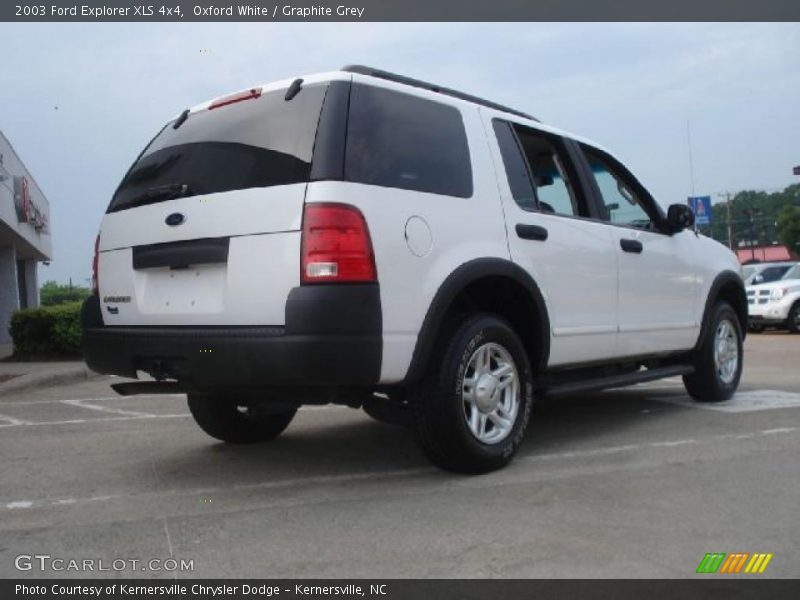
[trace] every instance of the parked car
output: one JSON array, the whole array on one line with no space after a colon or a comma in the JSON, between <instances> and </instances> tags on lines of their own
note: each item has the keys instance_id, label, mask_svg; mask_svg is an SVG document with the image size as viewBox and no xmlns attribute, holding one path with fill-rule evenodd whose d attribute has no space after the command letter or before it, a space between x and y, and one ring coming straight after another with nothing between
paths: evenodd
<instances>
[{"instance_id":1,"label":"parked car","mask_svg":"<svg viewBox=\"0 0 800 600\"><path fill-rule=\"evenodd\" d=\"M792 268L785 272L782 278L776 281L747 287L746 291L748 299L749 329L754 332L759 333L768 327L787 329L793 333L800 333L800 264L796 264Z\"/></svg>"},{"instance_id":2,"label":"parked car","mask_svg":"<svg viewBox=\"0 0 800 600\"><path fill-rule=\"evenodd\" d=\"M755 285L779 280L793 267L798 264L796 261L786 261L784 262L775 262L752 264L743 266L743 275L745 286Z\"/></svg>"},{"instance_id":3,"label":"parked car","mask_svg":"<svg viewBox=\"0 0 800 600\"><path fill-rule=\"evenodd\" d=\"M195 420L210 436L229 442L259 442L279 436L302 404L335 402L362 408L376 419L411 425L427 458L440 467L461 472L485 472L508 464L522 442L534 399L620 386L680 375L693 398L713 402L728 399L739 385L748 308L739 265L729 249L692 231L693 215L683 202L664 210L619 159L596 144L545 124L522 112L446 88L367 67L351 66L338 71L259 86L195 106L169 121L135 161L114 194L99 230L94 261L95 293L83 307L83 339L87 364L95 371L133 378L142 373L155 379L112 385L120 394L184 392Z\"/></svg>"}]
</instances>

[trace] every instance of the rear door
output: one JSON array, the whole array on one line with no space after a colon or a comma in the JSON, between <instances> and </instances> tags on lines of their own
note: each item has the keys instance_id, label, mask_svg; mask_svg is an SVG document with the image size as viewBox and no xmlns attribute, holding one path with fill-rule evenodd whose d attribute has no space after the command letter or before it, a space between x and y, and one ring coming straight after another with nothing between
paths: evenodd
<instances>
[{"instance_id":1,"label":"rear door","mask_svg":"<svg viewBox=\"0 0 800 600\"><path fill-rule=\"evenodd\" d=\"M610 232L606 226L593 219L567 144L560 136L498 119L486 122L488 131L494 131L508 186L500 176L500 188L507 225L508 241L512 259L523 267L538 283L546 302L551 328L550 366L579 363L609 358L614 355L617 331L617 261Z\"/></svg>"},{"instance_id":2,"label":"rear door","mask_svg":"<svg viewBox=\"0 0 800 600\"><path fill-rule=\"evenodd\" d=\"M106 325L283 325L286 296L299 282L300 228L318 121L328 85L322 82L304 85L293 98L286 100L286 86L253 90L218 100L166 125L134 163L117 190L101 225L99 264L99 291Z\"/></svg>"}]
</instances>

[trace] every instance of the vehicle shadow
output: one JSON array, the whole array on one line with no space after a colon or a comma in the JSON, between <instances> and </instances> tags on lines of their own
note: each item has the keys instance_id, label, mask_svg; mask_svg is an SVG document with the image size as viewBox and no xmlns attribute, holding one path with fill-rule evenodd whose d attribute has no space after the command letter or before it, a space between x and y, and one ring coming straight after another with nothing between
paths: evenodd
<instances>
[{"instance_id":1,"label":"vehicle shadow","mask_svg":"<svg viewBox=\"0 0 800 600\"><path fill-rule=\"evenodd\" d=\"M154 458L162 479L180 487L202 487L210 484L240 486L303 479L325 481L329 478L359 474L392 475L430 471L434 477L441 477L441 472L431 468L417 446L411 430L376 422L360 411L320 410L299 413L297 419L280 438L266 444L234 445L215 442L198 431L191 438L191 443L173 447ZM640 429L644 435L655 426L663 425L676 412L687 410L681 407L649 400L654 394L652 390L617 390L536 402L525 441L520 450L520 457L588 449L622 444Z\"/></svg>"}]
</instances>

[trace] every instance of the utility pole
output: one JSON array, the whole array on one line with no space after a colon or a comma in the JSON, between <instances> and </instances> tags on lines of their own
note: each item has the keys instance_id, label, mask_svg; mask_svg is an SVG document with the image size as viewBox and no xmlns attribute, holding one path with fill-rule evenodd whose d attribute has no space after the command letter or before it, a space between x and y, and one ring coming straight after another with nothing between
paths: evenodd
<instances>
[{"instance_id":1,"label":"utility pole","mask_svg":"<svg viewBox=\"0 0 800 600\"><path fill-rule=\"evenodd\" d=\"M755 246L754 239L755 235L754 220L754 216L762 214L761 210L757 208L753 207L753 208L744 209L742 212L748 217L749 223L749 233L750 239L749 241L751 248L752 261L755 262Z\"/></svg>"},{"instance_id":2,"label":"utility pole","mask_svg":"<svg viewBox=\"0 0 800 600\"><path fill-rule=\"evenodd\" d=\"M733 229L731 211L732 211L731 204L731 192L726 192L724 193L718 193L717 196L726 198L727 229L728 241L728 246L731 251L734 251L733 233Z\"/></svg>"}]
</instances>

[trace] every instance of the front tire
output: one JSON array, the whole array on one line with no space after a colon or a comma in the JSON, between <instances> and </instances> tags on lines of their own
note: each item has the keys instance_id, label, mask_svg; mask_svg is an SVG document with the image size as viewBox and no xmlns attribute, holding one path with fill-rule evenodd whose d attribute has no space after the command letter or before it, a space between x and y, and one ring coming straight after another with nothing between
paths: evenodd
<instances>
[{"instance_id":1,"label":"front tire","mask_svg":"<svg viewBox=\"0 0 800 600\"><path fill-rule=\"evenodd\" d=\"M800 333L800 301L797 301L792 307L789 312L787 322L787 327L790 332L795 334Z\"/></svg>"},{"instance_id":2,"label":"front tire","mask_svg":"<svg viewBox=\"0 0 800 600\"><path fill-rule=\"evenodd\" d=\"M423 380L418 397L414 399L414 425L419 444L430 461L442 469L463 473L484 473L498 469L510 462L522 442L529 419L533 400L532 372L526 351L519 338L507 322L493 315L477 314L466 318L457 325L446 329L433 356L436 361Z\"/></svg>"},{"instance_id":3,"label":"front tire","mask_svg":"<svg viewBox=\"0 0 800 600\"><path fill-rule=\"evenodd\" d=\"M297 411L294 409L276 414L260 414L246 403L234 397L215 394L188 394L188 403L190 411L195 421L204 432L216 439L230 443L245 444L269 441L281 434L291 422Z\"/></svg>"},{"instance_id":4,"label":"front tire","mask_svg":"<svg viewBox=\"0 0 800 600\"><path fill-rule=\"evenodd\" d=\"M695 355L694 364L695 372L684 376L683 380L687 391L691 397L700 402L718 402L728 400L737 389L741 375L743 363L743 351L741 326L737 315L731 306L723 301L715 305L703 339Z\"/></svg>"}]
</instances>

